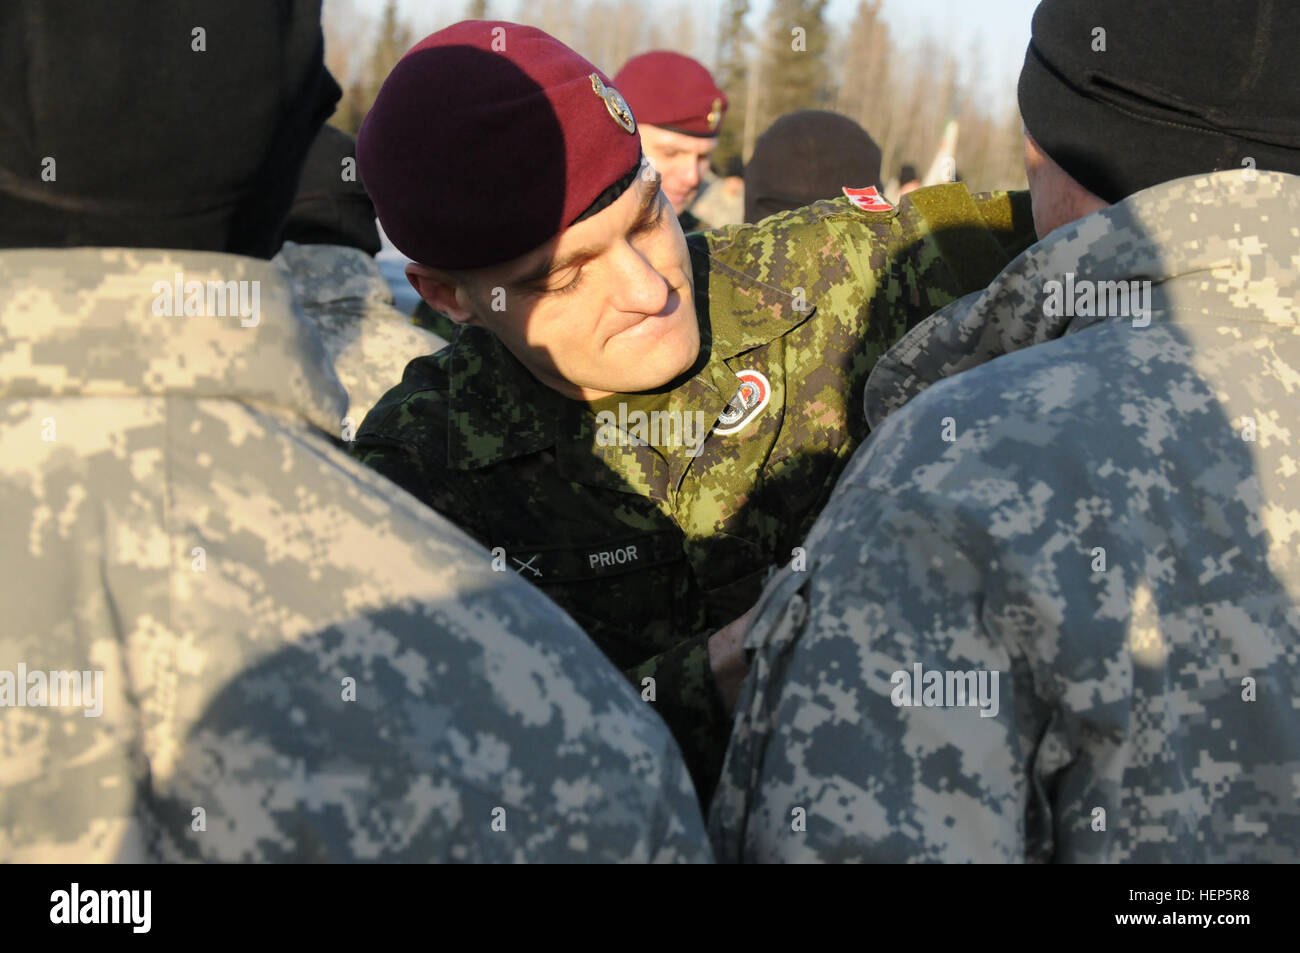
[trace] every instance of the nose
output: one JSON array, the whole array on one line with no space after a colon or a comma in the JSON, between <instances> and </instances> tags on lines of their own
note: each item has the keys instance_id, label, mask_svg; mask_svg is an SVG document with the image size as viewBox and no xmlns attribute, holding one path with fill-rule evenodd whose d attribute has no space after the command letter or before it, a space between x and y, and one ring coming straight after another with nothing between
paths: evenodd
<instances>
[{"instance_id":1,"label":"nose","mask_svg":"<svg viewBox=\"0 0 1300 953\"><path fill-rule=\"evenodd\" d=\"M619 287L615 297L616 306L623 311L650 315L662 312L667 305L671 289L669 282L657 270L646 253L627 242L623 242L613 276Z\"/></svg>"},{"instance_id":2,"label":"nose","mask_svg":"<svg viewBox=\"0 0 1300 953\"><path fill-rule=\"evenodd\" d=\"M700 183L700 161L691 155L688 162L684 163L683 178L683 184L689 189L695 188Z\"/></svg>"}]
</instances>

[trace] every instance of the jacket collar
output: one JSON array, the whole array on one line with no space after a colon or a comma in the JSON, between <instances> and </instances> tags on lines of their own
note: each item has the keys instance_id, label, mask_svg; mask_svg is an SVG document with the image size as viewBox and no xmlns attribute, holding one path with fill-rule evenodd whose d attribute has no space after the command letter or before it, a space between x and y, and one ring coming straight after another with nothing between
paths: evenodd
<instances>
[{"instance_id":1,"label":"jacket collar","mask_svg":"<svg viewBox=\"0 0 1300 953\"><path fill-rule=\"evenodd\" d=\"M491 333L480 327L462 327L448 348L448 461L456 469L470 470L555 447L557 415L569 401L533 377Z\"/></svg>"}]
</instances>

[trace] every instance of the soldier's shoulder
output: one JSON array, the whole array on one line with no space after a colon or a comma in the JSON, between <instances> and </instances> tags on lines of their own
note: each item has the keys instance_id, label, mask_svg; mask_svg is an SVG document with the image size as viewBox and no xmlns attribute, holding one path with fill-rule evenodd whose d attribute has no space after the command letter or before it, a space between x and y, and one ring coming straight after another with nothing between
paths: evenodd
<instances>
[{"instance_id":1,"label":"soldier's shoulder","mask_svg":"<svg viewBox=\"0 0 1300 953\"><path fill-rule=\"evenodd\" d=\"M415 325L389 304L372 302L357 310L357 321L345 322L320 321L322 334L332 333L337 337L347 337L337 347L328 349L337 354L336 360L345 357L354 361L362 361L371 366L383 365L391 369L386 376L388 383L392 383L396 369L406 367L409 362L417 358L433 355L445 348L448 342L433 332ZM352 327L358 320L360 324L360 334Z\"/></svg>"},{"instance_id":2,"label":"soldier's shoulder","mask_svg":"<svg viewBox=\"0 0 1300 953\"><path fill-rule=\"evenodd\" d=\"M812 263L851 242L861 253L905 245L928 233L965 227L994 234L1007 250L1019 251L1035 240L1028 192L995 191L972 193L963 182L934 185L905 195L897 204L890 203L872 189L844 189L844 194L770 216L757 223L722 227L690 235L687 243L699 253L707 254L712 261L743 271L775 260L800 260Z\"/></svg>"},{"instance_id":3,"label":"soldier's shoulder","mask_svg":"<svg viewBox=\"0 0 1300 953\"><path fill-rule=\"evenodd\" d=\"M900 221L909 236L932 236L939 240L941 250L952 261L970 255L983 258L992 253L999 262L1003 256L1013 257L1037 241L1028 191L992 191L972 192L962 181L925 187L908 194L900 201ZM1001 255L987 245L990 236L999 244Z\"/></svg>"},{"instance_id":4,"label":"soldier's shoulder","mask_svg":"<svg viewBox=\"0 0 1300 953\"><path fill-rule=\"evenodd\" d=\"M375 259L362 250L348 246L286 242L272 261L284 270L292 282L297 300L305 308L321 307L337 301L356 300L392 304L392 294Z\"/></svg>"},{"instance_id":5,"label":"soldier's shoulder","mask_svg":"<svg viewBox=\"0 0 1300 953\"><path fill-rule=\"evenodd\" d=\"M689 240L706 249L716 258L739 258L776 249L792 241L815 240L826 232L828 223L846 220L887 235L899 210L886 202L875 208L863 209L846 195L815 202L805 206L771 215L758 222L719 227L692 235Z\"/></svg>"},{"instance_id":6,"label":"soldier's shoulder","mask_svg":"<svg viewBox=\"0 0 1300 953\"><path fill-rule=\"evenodd\" d=\"M971 198L981 213L991 224L1002 223L1008 226L1023 220L1025 216L1032 216L1031 193L1026 189L1019 190L998 190L971 192Z\"/></svg>"},{"instance_id":7,"label":"soldier's shoulder","mask_svg":"<svg viewBox=\"0 0 1300 953\"><path fill-rule=\"evenodd\" d=\"M368 439L378 438L400 441L417 441L423 444L437 445L445 442L433 436L445 433L447 410L449 406L451 348L443 347L435 353L419 356L407 363L400 382L385 393L367 414L358 431L357 439L359 444Z\"/></svg>"},{"instance_id":8,"label":"soldier's shoulder","mask_svg":"<svg viewBox=\"0 0 1300 953\"><path fill-rule=\"evenodd\" d=\"M1113 426L1115 400L1128 389L1142 386L1137 380L1111 380L1105 391L1095 391L1091 382L1107 379L1109 367L1134 363L1131 350L1137 343L1117 327L1107 326L1034 344L933 383L885 419L875 431L871 447L855 455L841 482L877 489L886 488L901 499L916 494L936 505L946 506L982 475L996 470L1009 479L1057 481L1061 472L1088 464L1091 440L1102 440L1105 429ZM1037 412L1044 394L1065 386L1085 387L1096 397L1053 406L1050 415ZM927 469L948 444L931 441L931 434L943 434L946 428L952 439L961 439L963 448L937 479Z\"/></svg>"},{"instance_id":9,"label":"soldier's shoulder","mask_svg":"<svg viewBox=\"0 0 1300 953\"><path fill-rule=\"evenodd\" d=\"M879 257L886 257L886 250L896 246L901 236L896 209L869 211L858 207L846 196L771 215L755 224L728 226L694 234L687 239L696 261L707 261L712 275L724 277L730 272L782 287L802 286L811 294L854 276L845 254L846 242L856 247L856 255L875 248Z\"/></svg>"}]
</instances>

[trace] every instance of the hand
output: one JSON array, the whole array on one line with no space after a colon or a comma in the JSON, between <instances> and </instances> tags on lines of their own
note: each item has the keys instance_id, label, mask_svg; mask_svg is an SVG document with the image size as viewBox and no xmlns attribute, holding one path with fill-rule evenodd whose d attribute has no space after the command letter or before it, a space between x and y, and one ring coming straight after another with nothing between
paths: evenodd
<instances>
[{"instance_id":1,"label":"hand","mask_svg":"<svg viewBox=\"0 0 1300 953\"><path fill-rule=\"evenodd\" d=\"M728 715L734 710L741 686L749 668L743 653L743 644L755 609L751 609L710 636L708 640L709 659L714 678Z\"/></svg>"}]
</instances>

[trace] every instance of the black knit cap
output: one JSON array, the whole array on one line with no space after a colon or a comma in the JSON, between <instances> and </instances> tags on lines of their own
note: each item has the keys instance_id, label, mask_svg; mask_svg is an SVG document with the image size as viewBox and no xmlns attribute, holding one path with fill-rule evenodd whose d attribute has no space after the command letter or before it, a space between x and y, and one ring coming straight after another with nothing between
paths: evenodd
<instances>
[{"instance_id":1,"label":"black knit cap","mask_svg":"<svg viewBox=\"0 0 1300 953\"><path fill-rule=\"evenodd\" d=\"M117 0L109 4L80 0L1 0L0 5L0 207L0 247L126 246L203 249L271 258L279 246L279 233L296 191L305 154L341 93L324 65L319 0Z\"/></svg>"},{"instance_id":2,"label":"black knit cap","mask_svg":"<svg viewBox=\"0 0 1300 953\"><path fill-rule=\"evenodd\" d=\"M343 174L344 160L351 159L355 171L355 140L348 134L330 125L324 125L316 137L308 153L295 199L282 231L282 240L305 244L333 244L358 248L373 256L381 249L374 207L358 176L345 178Z\"/></svg>"},{"instance_id":3,"label":"black knit cap","mask_svg":"<svg viewBox=\"0 0 1300 953\"><path fill-rule=\"evenodd\" d=\"M774 213L802 207L816 201L839 196L843 187L878 186L882 154L878 145L860 125L847 117L830 111L802 110L782 115L758 138L752 155L744 170L745 192L745 222L754 223Z\"/></svg>"},{"instance_id":4,"label":"black knit cap","mask_svg":"<svg viewBox=\"0 0 1300 953\"><path fill-rule=\"evenodd\" d=\"M1300 174L1300 2L1286 0L1043 0L1033 15L1032 34L1019 82L1019 102L1026 129L1045 153L1082 186L1110 203L1143 189L1185 176L1241 167Z\"/></svg>"}]
</instances>

